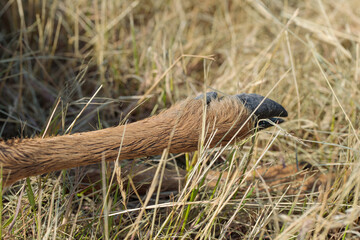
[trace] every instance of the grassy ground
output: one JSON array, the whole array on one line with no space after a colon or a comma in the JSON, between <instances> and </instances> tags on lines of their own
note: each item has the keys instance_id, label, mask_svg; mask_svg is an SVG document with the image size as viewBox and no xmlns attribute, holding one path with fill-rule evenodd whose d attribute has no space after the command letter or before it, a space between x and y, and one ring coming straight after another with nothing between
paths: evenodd
<instances>
[{"instance_id":1,"label":"grassy ground","mask_svg":"<svg viewBox=\"0 0 360 240\"><path fill-rule=\"evenodd\" d=\"M254 139L225 150L216 161L218 170L229 169L232 173L225 184L218 185L215 190L200 184L187 187L176 195L160 194L135 196L120 191L117 187L107 195L107 181L102 181L103 189L82 192L70 172L33 178L17 183L1 195L1 235L5 238L36 239L97 239L127 238L132 239L166 238L193 239L359 239L359 197L360 181L359 172L360 56L360 4L358 0L336 1L216 1L212 0L196 1L68 1L10 0L0 2L0 137L5 138L63 134L91 98L95 96L73 126L72 132L92 130L116 125L125 118L133 121L144 118L159 111L188 96L194 96L201 92L215 89L226 94L253 92L265 95L283 104L289 112L289 117L282 130L275 128L259 133ZM246 171L255 166L267 166L305 161L326 174L336 171L335 183L324 185L309 192L264 191L259 188L261 181L240 190L241 174L246 167L245 160L251 161ZM177 161L212 161L215 157L206 152L179 156ZM111 176L103 166L103 179ZM133 111L140 99L146 101Z\"/></svg>"}]
</instances>

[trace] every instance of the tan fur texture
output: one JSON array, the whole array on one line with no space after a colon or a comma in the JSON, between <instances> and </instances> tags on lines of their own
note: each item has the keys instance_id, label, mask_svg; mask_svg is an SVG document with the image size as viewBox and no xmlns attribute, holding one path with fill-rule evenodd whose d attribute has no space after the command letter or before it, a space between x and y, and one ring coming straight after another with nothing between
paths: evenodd
<instances>
[{"instance_id":1,"label":"tan fur texture","mask_svg":"<svg viewBox=\"0 0 360 240\"><path fill-rule=\"evenodd\" d=\"M164 149L169 147L170 153L190 152L198 149L198 144L203 126L204 102L200 100L188 99L155 116L123 126L114 127L96 131L47 138L21 139L0 142L0 162L2 169L4 186L7 186L23 178L59 170L101 162L102 160L113 161L117 158L122 138L123 142L120 155L120 160L145 156L160 155ZM212 100L206 108L206 126L207 138L216 131L216 134L211 144L213 146L222 140L222 143L228 142L240 128L237 137L245 137L251 130L253 122L249 121L242 127L249 114L240 101L235 97L226 97L220 100Z\"/></svg>"}]
</instances>

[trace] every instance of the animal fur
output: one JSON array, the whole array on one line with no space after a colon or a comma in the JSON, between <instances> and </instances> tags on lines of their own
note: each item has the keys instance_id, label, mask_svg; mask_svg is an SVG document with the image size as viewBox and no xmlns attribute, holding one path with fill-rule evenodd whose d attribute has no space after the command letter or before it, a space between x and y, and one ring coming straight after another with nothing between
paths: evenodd
<instances>
[{"instance_id":1,"label":"animal fur","mask_svg":"<svg viewBox=\"0 0 360 240\"><path fill-rule=\"evenodd\" d=\"M113 161L117 158L122 139L123 141L119 159L132 159L137 157L157 155L161 154L166 147L172 153L189 152L197 149L203 126L204 109L206 109L206 138L208 139L212 133L216 133L210 145L213 146L219 142L224 143L229 141L238 132L238 137L242 138L249 134L254 125L253 120L245 122L250 113L237 98L229 96L221 99L214 99L205 108L203 100L188 99L157 115L131 124L95 131L47 138L19 139L0 142L0 161L3 177L3 185L8 186L23 178L59 170L97 163L103 160Z\"/></svg>"}]
</instances>

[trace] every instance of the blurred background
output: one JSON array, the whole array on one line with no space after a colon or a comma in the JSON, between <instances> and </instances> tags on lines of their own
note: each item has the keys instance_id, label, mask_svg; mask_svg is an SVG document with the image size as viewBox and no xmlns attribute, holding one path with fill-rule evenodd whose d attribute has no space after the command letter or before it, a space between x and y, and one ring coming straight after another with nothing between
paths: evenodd
<instances>
[{"instance_id":1,"label":"blurred background","mask_svg":"<svg viewBox=\"0 0 360 240\"><path fill-rule=\"evenodd\" d=\"M359 160L360 66L360 0L331 1L327 0L307 0L303 1L285 0L204 1L178 0L161 1L51 0L0 0L0 137L4 139L36 136L44 133L45 126L50 122L46 135L64 134L72 122L77 120L71 132L87 131L117 125L126 119L131 122L145 118L173 105L177 101L208 91L216 90L225 95L245 92L266 95L282 104L289 113L288 121L282 126L287 134L283 133L270 150L269 157L262 161L273 163L303 161L320 164L351 165ZM260 134L257 148L265 147L269 134L265 132ZM256 157L262 152L255 152Z\"/></svg>"},{"instance_id":2,"label":"blurred background","mask_svg":"<svg viewBox=\"0 0 360 240\"><path fill-rule=\"evenodd\" d=\"M0 40L0 116L1 122L0 137L33 136L42 131L50 118L51 112L56 111L48 135L60 134L74 119L89 100L94 97L75 125L73 131L84 131L98 128L100 123L104 126L116 126L141 100L148 100L130 114L130 120L140 119L171 105L176 101L205 91L217 90L225 94L253 92L268 96L285 105L295 126L318 127L322 130L329 130L334 121L346 125L344 113L335 99L339 98L347 116L355 120L358 112L359 76L358 66L359 20L359 3L355 1L334 2L330 1L204 1L197 3L189 1L1 1L0 19L1 23ZM268 91L282 79L273 91ZM355 129L358 123L353 122ZM101 85L100 91L94 95ZM55 107L60 98L59 106Z\"/></svg>"}]
</instances>

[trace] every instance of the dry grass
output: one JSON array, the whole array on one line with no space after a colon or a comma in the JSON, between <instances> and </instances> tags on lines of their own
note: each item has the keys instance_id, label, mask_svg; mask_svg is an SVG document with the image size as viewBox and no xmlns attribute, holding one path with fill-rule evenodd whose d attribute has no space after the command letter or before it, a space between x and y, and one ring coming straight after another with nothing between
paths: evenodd
<instances>
[{"instance_id":1,"label":"dry grass","mask_svg":"<svg viewBox=\"0 0 360 240\"><path fill-rule=\"evenodd\" d=\"M359 173L360 55L360 4L359 0L335 1L221 1L208 0L202 1L38 1L9 0L0 2L0 137L7 138L24 136L63 134L76 118L71 132L89 130L116 125L125 118L132 121L146 117L188 96L193 96L202 91L214 89L227 94L254 92L269 96L285 106L290 115L282 130L275 128L257 134L253 140L213 153L202 148L198 153L177 157L177 163L192 166L187 186L175 196L160 193L154 183L147 195L130 195L125 188L114 187L115 191L107 191L109 175L103 165L102 189L82 192L75 179L81 173L71 174L67 171L29 179L16 185L1 194L1 234L4 238L41 239L67 238L72 239L109 238L144 239L154 238L205 239L355 239L360 237L359 220L360 211L359 204L360 177ZM336 171L335 183L324 185L307 194L299 190L291 194L286 191L264 191L261 180L241 189L242 173L253 174L252 167L275 165L281 163L291 164L297 160L309 162L317 169L326 173ZM204 161L220 170L230 170L225 183L221 183L213 190L205 187L201 180L206 168ZM172 157L164 155L160 161L158 174L162 174L166 159ZM140 99L143 104L133 111ZM92 96L92 102L84 108Z\"/></svg>"}]
</instances>

